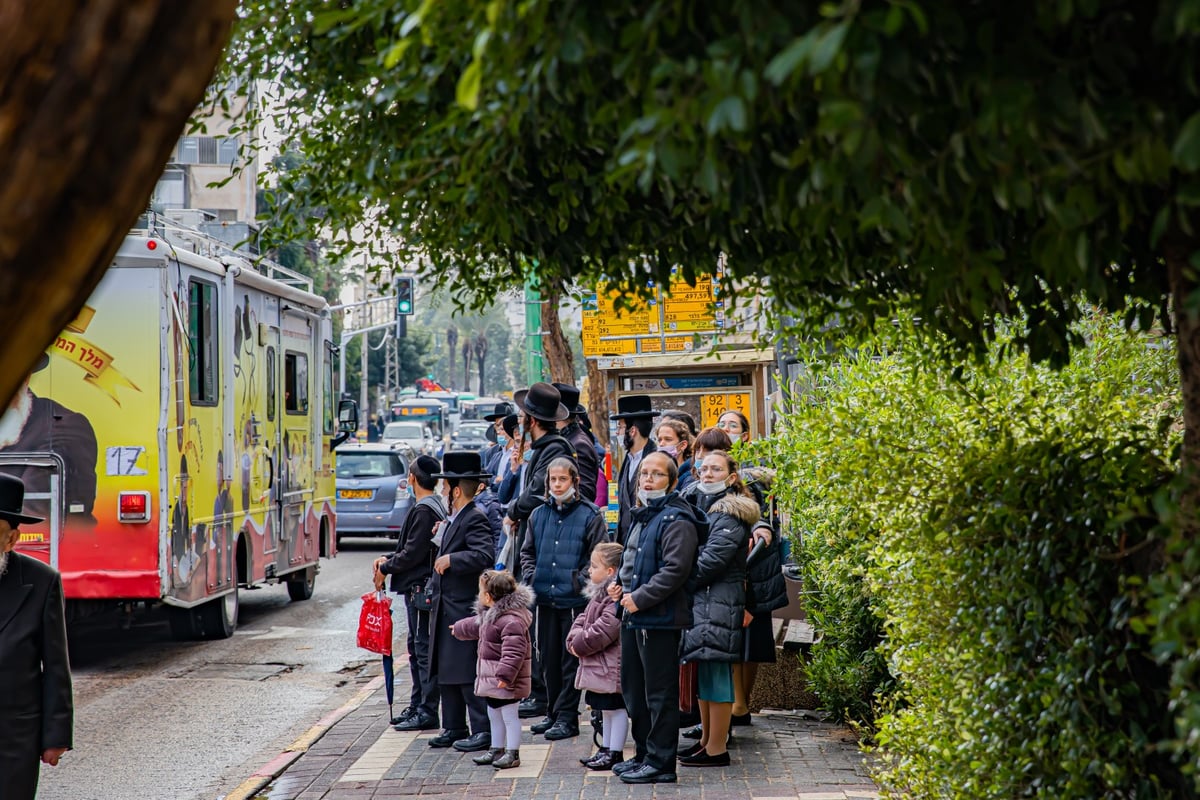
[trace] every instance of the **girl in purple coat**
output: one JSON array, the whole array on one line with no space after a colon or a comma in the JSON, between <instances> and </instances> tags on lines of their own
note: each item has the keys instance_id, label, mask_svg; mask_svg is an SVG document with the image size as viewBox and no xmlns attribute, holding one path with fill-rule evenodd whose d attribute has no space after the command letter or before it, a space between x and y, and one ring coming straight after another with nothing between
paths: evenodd
<instances>
[{"instance_id":1,"label":"girl in purple coat","mask_svg":"<svg viewBox=\"0 0 1200 800\"><path fill-rule=\"evenodd\" d=\"M579 659L575 687L586 691L585 701L592 709L601 711L603 718L603 745L593 756L579 759L582 764L593 770L609 770L623 760L623 749L629 722L620 689L620 621L616 613L617 605L608 597L607 588L615 580L621 561L622 545L614 543L599 543L592 551L589 573L590 584L583 590L591 599L584 612L576 617L566 639L568 650Z\"/></svg>"},{"instance_id":2,"label":"girl in purple coat","mask_svg":"<svg viewBox=\"0 0 1200 800\"><path fill-rule=\"evenodd\" d=\"M520 766L519 747L521 728L518 712L518 702L529 696L531 688L531 661L532 649L529 635L534 597L532 590L520 584L508 572L486 571L480 577L480 593L474 616L460 620L451 626L452 634L461 641L479 640L474 693L485 700L491 725L492 749L472 760L479 765L491 765L499 770Z\"/></svg>"}]
</instances>

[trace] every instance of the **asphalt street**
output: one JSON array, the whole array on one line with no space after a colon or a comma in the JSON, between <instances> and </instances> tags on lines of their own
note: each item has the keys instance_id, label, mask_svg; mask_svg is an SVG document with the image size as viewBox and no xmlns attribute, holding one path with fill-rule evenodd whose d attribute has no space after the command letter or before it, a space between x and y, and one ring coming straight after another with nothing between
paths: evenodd
<instances>
[{"instance_id":1,"label":"asphalt street","mask_svg":"<svg viewBox=\"0 0 1200 800\"><path fill-rule=\"evenodd\" d=\"M355 639L361 595L370 589L370 561L393 546L386 540L344 539L337 559L322 561L313 598L292 603L283 584L242 593L238 632L227 641L173 642L162 609L141 609L128 619L116 614L89 618L69 630L75 686L75 747L56 768L43 767L38 797L42 800L193 800L220 798L303 733L326 712L349 700L377 670L378 657L356 647ZM403 642L403 613L395 615L398 641Z\"/></svg>"}]
</instances>

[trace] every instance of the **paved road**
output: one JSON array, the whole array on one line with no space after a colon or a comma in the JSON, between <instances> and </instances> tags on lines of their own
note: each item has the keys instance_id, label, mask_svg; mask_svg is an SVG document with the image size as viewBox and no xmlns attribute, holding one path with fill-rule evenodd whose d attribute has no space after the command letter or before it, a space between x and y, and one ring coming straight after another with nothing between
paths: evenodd
<instances>
[{"instance_id":1,"label":"paved road","mask_svg":"<svg viewBox=\"0 0 1200 800\"><path fill-rule=\"evenodd\" d=\"M226 793L308 729L325 712L346 702L377 669L377 657L355 647L360 595L369 588L370 560L392 546L388 541L344 540L338 558L323 562L312 600L292 603L283 585L242 592L239 629L229 641L182 643L172 641L162 611L139 611L128 630L114 614L77 623L70 631L76 707L75 747L57 768L43 768L39 800L211 800Z\"/></svg>"}]
</instances>

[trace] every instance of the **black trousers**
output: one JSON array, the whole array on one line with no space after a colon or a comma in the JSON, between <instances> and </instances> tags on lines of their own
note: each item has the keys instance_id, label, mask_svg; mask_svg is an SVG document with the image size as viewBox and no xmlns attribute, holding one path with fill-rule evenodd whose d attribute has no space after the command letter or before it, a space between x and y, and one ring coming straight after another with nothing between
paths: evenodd
<instances>
[{"instance_id":1,"label":"black trousers","mask_svg":"<svg viewBox=\"0 0 1200 800\"><path fill-rule=\"evenodd\" d=\"M629 715L636 753L635 757L657 769L675 772L679 718L679 649L682 631L634 629L623 627L621 634L621 671L622 693Z\"/></svg>"},{"instance_id":2,"label":"black trousers","mask_svg":"<svg viewBox=\"0 0 1200 800\"><path fill-rule=\"evenodd\" d=\"M535 608L535 618L530 625L530 640L536 644L532 649L531 660L531 688L529 700L538 704L546 706L548 715L550 712L550 707L547 701L547 688L542 673L543 669L539 649L536 645L538 629L537 616Z\"/></svg>"},{"instance_id":3,"label":"black trousers","mask_svg":"<svg viewBox=\"0 0 1200 800\"><path fill-rule=\"evenodd\" d=\"M417 610L412 604L409 596L405 595L407 633L406 646L409 657L409 667L412 686L409 705L436 719L438 715L439 693L436 676L432 669L430 639L430 612Z\"/></svg>"},{"instance_id":4,"label":"black trousers","mask_svg":"<svg viewBox=\"0 0 1200 800\"><path fill-rule=\"evenodd\" d=\"M473 684L441 684L439 688L441 696L442 716L442 727L446 730L466 730L469 716L470 733L490 733L491 728L484 699L475 695Z\"/></svg>"},{"instance_id":5,"label":"black trousers","mask_svg":"<svg viewBox=\"0 0 1200 800\"><path fill-rule=\"evenodd\" d=\"M578 659L567 651L566 638L580 609L559 609L549 605L538 605L536 617L536 637L546 694L547 716L577 726L581 693L574 685L579 664Z\"/></svg>"}]
</instances>

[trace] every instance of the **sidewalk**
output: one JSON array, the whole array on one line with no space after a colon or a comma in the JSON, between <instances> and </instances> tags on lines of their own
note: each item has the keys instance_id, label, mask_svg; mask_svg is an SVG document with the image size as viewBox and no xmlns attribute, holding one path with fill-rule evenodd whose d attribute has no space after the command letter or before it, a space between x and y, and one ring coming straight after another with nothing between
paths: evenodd
<instances>
[{"instance_id":1,"label":"sidewalk","mask_svg":"<svg viewBox=\"0 0 1200 800\"><path fill-rule=\"evenodd\" d=\"M278 773L278 777L250 796L258 800L361 800L419 796L425 800L516 798L523 800L603 800L610 798L697 798L701 800L841 800L877 797L853 734L845 728L811 719L801 712L766 712L755 716L753 726L737 728L729 749L734 763L726 768L678 768L678 784L626 785L610 772L593 772L579 765L578 759L595 751L585 712L579 737L552 743L528 733L528 719L521 748L522 767L501 771L472 764L472 754L428 747L427 740L438 732L400 733L390 727L383 688L364 694L360 705L342 714L321 738L310 737L298 755L282 753L275 770L259 770L264 777ZM408 696L397 674L396 700ZM633 746L629 742L625 754L632 756Z\"/></svg>"}]
</instances>

